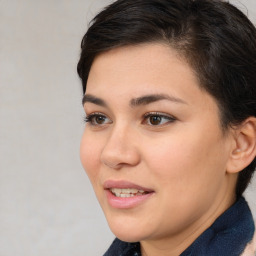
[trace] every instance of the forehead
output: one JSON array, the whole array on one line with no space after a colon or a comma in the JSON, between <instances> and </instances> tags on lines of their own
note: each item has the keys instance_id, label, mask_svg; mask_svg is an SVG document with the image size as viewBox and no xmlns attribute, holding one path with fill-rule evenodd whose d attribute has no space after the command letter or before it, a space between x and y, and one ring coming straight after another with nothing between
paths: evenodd
<instances>
[{"instance_id":1,"label":"forehead","mask_svg":"<svg viewBox=\"0 0 256 256\"><path fill-rule=\"evenodd\" d=\"M93 63L88 77L86 93L101 97L109 97L121 95L129 95L135 97L147 94L156 94L169 93L175 97L181 97L188 98L192 101L197 99L189 96L204 96L206 93L201 88L194 71L184 59L180 57L178 53L169 46L160 43L156 44L144 44L117 48L103 53L96 57Z\"/></svg>"}]
</instances>

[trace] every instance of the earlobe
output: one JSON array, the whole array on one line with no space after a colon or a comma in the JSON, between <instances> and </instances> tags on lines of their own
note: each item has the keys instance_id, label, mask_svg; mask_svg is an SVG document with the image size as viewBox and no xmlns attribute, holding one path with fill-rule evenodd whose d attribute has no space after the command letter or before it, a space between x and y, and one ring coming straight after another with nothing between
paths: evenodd
<instances>
[{"instance_id":1,"label":"earlobe","mask_svg":"<svg viewBox=\"0 0 256 256\"><path fill-rule=\"evenodd\" d=\"M237 173L241 171L245 168L255 159L256 155L256 118L254 117L250 117L244 121L241 125L237 126L234 130L234 141L233 145L234 145L231 151L229 160L227 164L227 172L230 173Z\"/></svg>"}]
</instances>

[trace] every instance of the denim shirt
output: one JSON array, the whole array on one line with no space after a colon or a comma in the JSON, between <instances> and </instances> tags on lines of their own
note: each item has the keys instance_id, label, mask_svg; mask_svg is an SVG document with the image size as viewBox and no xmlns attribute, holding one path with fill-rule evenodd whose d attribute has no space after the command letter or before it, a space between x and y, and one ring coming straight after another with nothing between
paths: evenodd
<instances>
[{"instance_id":1,"label":"denim shirt","mask_svg":"<svg viewBox=\"0 0 256 256\"><path fill-rule=\"evenodd\" d=\"M180 256L240 256L244 252L246 247L253 239L255 228L252 215L247 203L242 196L235 204L216 219L214 223L197 238ZM140 243L132 243L124 242L116 238L108 250L103 256L141 256L140 247ZM253 256L255 252L251 251L245 256Z\"/></svg>"}]
</instances>

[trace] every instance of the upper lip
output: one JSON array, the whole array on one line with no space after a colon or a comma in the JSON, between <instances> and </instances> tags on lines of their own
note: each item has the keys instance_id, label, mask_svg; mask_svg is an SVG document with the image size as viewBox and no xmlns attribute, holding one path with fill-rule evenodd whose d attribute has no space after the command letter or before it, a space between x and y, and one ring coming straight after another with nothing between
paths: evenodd
<instances>
[{"instance_id":1,"label":"upper lip","mask_svg":"<svg viewBox=\"0 0 256 256\"><path fill-rule=\"evenodd\" d=\"M144 187L136 184L129 181L123 180L108 180L103 183L104 190L105 189L118 188L123 189L127 189L132 188L145 191L146 192L153 192L153 190L149 188Z\"/></svg>"}]
</instances>

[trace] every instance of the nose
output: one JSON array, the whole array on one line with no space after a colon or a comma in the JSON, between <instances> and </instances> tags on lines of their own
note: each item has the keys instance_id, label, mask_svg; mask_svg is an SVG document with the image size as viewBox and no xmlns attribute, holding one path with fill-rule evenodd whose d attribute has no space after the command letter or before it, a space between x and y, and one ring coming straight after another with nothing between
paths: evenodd
<instances>
[{"instance_id":1,"label":"nose","mask_svg":"<svg viewBox=\"0 0 256 256\"><path fill-rule=\"evenodd\" d=\"M116 127L113 128L108 137L105 145L101 153L101 157L100 159L103 164L110 168L115 169L120 169L125 166L127 167L135 166L139 163L140 159L140 155L138 149L138 139L134 133L130 130L125 128Z\"/></svg>"}]
</instances>

